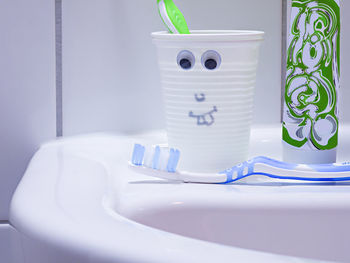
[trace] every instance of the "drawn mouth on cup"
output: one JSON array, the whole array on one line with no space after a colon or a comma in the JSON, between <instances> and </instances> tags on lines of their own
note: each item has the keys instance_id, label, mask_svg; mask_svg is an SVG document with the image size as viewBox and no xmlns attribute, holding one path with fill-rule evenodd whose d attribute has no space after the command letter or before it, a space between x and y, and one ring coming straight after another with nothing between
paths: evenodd
<instances>
[{"instance_id":1,"label":"drawn mouth on cup","mask_svg":"<svg viewBox=\"0 0 350 263\"><path fill-rule=\"evenodd\" d=\"M215 121L214 114L215 112L219 112L218 111L216 106L213 106L213 109L205 113L201 114L194 114L193 111L190 111L189 113L189 117L194 118L197 120L197 125L200 126L209 126L213 125Z\"/></svg>"}]
</instances>

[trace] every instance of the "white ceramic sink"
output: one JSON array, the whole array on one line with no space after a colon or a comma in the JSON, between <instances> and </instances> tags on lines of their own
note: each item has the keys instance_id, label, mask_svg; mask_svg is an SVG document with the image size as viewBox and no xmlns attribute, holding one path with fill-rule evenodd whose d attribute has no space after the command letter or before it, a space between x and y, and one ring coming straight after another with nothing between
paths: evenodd
<instances>
[{"instance_id":1,"label":"white ceramic sink","mask_svg":"<svg viewBox=\"0 0 350 263\"><path fill-rule=\"evenodd\" d=\"M350 262L350 231L347 224L350 220L350 184L318 184L274 181L259 183L244 183L233 185L180 184L147 177L130 171L127 166L134 142L149 142L157 144L167 141L163 132L151 132L143 135L123 136L100 134L64 139L44 145L34 157L14 196L11 206L11 222L22 234L23 248L28 262L222 262L311 262L297 257L321 260ZM256 127L252 132L251 156L264 155L280 159L281 139L279 126ZM350 126L342 127L338 161L350 160L350 139L344 135L350 134Z\"/></svg>"}]
</instances>

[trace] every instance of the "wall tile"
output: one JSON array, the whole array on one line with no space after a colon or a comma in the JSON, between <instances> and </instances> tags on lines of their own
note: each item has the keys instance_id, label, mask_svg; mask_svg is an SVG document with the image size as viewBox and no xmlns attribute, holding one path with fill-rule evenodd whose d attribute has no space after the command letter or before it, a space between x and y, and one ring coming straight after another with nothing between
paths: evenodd
<instances>
[{"instance_id":1,"label":"wall tile","mask_svg":"<svg viewBox=\"0 0 350 263\"><path fill-rule=\"evenodd\" d=\"M23 253L21 245L20 234L13 227L8 224L1 224L0 222L0 256L1 262L6 263L23 263L24 261Z\"/></svg>"},{"instance_id":2,"label":"wall tile","mask_svg":"<svg viewBox=\"0 0 350 263\"><path fill-rule=\"evenodd\" d=\"M341 62L341 85L340 90L341 88L340 95L340 117L343 122L350 122L350 102L349 104L350 96L350 89L349 85L350 81L350 52L349 48L350 44L350 16L348 15L350 11L350 1L345 0L341 0L341 54L340 58Z\"/></svg>"},{"instance_id":3,"label":"wall tile","mask_svg":"<svg viewBox=\"0 0 350 263\"><path fill-rule=\"evenodd\" d=\"M54 1L38 0L7 0L2 2L0 10L0 32L1 36L0 47L0 155L0 221L8 218L8 208L12 193L24 172L31 157L41 142L55 137L55 56L54 19Z\"/></svg>"},{"instance_id":4,"label":"wall tile","mask_svg":"<svg viewBox=\"0 0 350 263\"><path fill-rule=\"evenodd\" d=\"M88 132L103 131L133 131L142 129L159 128L165 127L162 112L159 74L157 69L155 49L151 41L150 35L152 31L165 30L157 13L156 1L152 0L119 1L111 0L72 0L63 2L63 125L64 135L69 135ZM204 0L177 0L176 3L184 14L191 29L258 29L266 31L266 39L262 47L261 57L256 90L256 98L255 121L259 123L276 122L280 121L281 59L281 2L274 0L250 0L240 1L222 0L218 1Z\"/></svg>"}]
</instances>

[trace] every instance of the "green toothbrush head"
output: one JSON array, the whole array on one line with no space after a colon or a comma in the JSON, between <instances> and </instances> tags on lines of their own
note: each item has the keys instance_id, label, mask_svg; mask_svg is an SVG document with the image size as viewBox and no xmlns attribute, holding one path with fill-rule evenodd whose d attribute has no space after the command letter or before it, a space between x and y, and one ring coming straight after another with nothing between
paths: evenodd
<instances>
[{"instance_id":1,"label":"green toothbrush head","mask_svg":"<svg viewBox=\"0 0 350 263\"><path fill-rule=\"evenodd\" d=\"M157 0L158 10L160 15L163 22L171 33L180 34L190 34L186 21L183 15L177 7L173 2L172 0Z\"/></svg>"}]
</instances>

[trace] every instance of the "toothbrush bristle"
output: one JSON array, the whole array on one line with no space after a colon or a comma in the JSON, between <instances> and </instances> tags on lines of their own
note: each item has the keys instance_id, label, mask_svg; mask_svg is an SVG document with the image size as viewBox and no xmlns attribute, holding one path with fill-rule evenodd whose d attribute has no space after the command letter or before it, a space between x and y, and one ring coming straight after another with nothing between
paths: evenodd
<instances>
[{"instance_id":1,"label":"toothbrush bristle","mask_svg":"<svg viewBox=\"0 0 350 263\"><path fill-rule=\"evenodd\" d=\"M132 155L132 161L131 159L132 164L139 166L141 166L143 163L144 155L145 151L145 147L139 144L135 144L134 147Z\"/></svg>"},{"instance_id":2,"label":"toothbrush bristle","mask_svg":"<svg viewBox=\"0 0 350 263\"><path fill-rule=\"evenodd\" d=\"M168 172L172 173L176 172L176 169L179 161L180 155L180 151L176 149L172 148L162 147L158 146L150 147L146 147L140 144L135 144L132 155L131 163L136 166L144 166L155 170L159 170Z\"/></svg>"},{"instance_id":3,"label":"toothbrush bristle","mask_svg":"<svg viewBox=\"0 0 350 263\"><path fill-rule=\"evenodd\" d=\"M153 156L152 167L153 169L158 170L159 168L160 151L160 147L158 146L156 146L154 150Z\"/></svg>"},{"instance_id":4,"label":"toothbrush bristle","mask_svg":"<svg viewBox=\"0 0 350 263\"><path fill-rule=\"evenodd\" d=\"M179 160L180 154L179 150L171 148L170 151L168 160L167 169L168 172L175 172L176 170L177 165Z\"/></svg>"}]
</instances>

